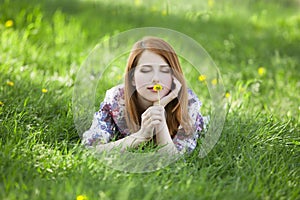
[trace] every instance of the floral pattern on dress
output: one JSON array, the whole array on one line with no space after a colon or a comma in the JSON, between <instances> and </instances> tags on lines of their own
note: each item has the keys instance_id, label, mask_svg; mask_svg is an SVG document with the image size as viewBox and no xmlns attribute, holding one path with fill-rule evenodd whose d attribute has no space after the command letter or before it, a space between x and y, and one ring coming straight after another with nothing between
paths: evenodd
<instances>
[{"instance_id":1,"label":"floral pattern on dress","mask_svg":"<svg viewBox=\"0 0 300 200\"><path fill-rule=\"evenodd\" d=\"M113 139L120 139L130 135L130 133L126 123L125 116L124 84L120 84L108 90L103 101L100 105L99 111L94 114L93 122L89 130L85 131L83 135L82 143L88 146L93 146L99 144L109 143ZM199 137L204 125L203 118L200 112L201 103L197 97L192 90L188 89L188 112L191 119L193 123L194 133L192 136L187 136L184 131L180 125L176 135L174 136L173 141L177 149L181 152L192 152L195 148Z\"/></svg>"}]
</instances>

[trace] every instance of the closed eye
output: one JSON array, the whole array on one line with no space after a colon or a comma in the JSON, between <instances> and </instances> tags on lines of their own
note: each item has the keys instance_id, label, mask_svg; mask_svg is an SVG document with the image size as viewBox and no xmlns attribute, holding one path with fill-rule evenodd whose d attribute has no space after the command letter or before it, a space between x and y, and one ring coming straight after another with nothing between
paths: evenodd
<instances>
[{"instance_id":1,"label":"closed eye","mask_svg":"<svg viewBox=\"0 0 300 200\"><path fill-rule=\"evenodd\" d=\"M140 71L144 73L146 73L152 71L152 66L146 65L145 65L141 67Z\"/></svg>"},{"instance_id":2,"label":"closed eye","mask_svg":"<svg viewBox=\"0 0 300 200\"><path fill-rule=\"evenodd\" d=\"M141 69L140 72L144 73L151 72L153 70L145 69Z\"/></svg>"},{"instance_id":3,"label":"closed eye","mask_svg":"<svg viewBox=\"0 0 300 200\"><path fill-rule=\"evenodd\" d=\"M171 68L168 66L161 66L161 67L160 71L164 73L170 73L171 72Z\"/></svg>"}]
</instances>

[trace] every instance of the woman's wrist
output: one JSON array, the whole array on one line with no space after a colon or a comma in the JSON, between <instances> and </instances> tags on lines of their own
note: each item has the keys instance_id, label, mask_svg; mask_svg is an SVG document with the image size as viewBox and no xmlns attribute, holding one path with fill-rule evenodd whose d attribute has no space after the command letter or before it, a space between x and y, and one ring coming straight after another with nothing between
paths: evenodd
<instances>
[{"instance_id":1,"label":"woman's wrist","mask_svg":"<svg viewBox=\"0 0 300 200\"><path fill-rule=\"evenodd\" d=\"M140 132L136 132L138 133L131 134L130 137L136 140L138 140L142 142L144 142L149 141L153 138L149 136L146 136Z\"/></svg>"},{"instance_id":2,"label":"woman's wrist","mask_svg":"<svg viewBox=\"0 0 300 200\"><path fill-rule=\"evenodd\" d=\"M158 145L174 144L173 143L171 136L170 136L168 128L166 124L161 126L163 127L156 133L157 135L157 137L156 137Z\"/></svg>"}]
</instances>

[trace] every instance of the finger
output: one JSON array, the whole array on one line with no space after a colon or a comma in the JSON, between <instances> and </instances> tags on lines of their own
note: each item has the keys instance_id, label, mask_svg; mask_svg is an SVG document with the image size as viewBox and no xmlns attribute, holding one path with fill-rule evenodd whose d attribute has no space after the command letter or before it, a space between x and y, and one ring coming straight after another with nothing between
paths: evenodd
<instances>
[{"instance_id":1,"label":"finger","mask_svg":"<svg viewBox=\"0 0 300 200\"><path fill-rule=\"evenodd\" d=\"M161 112L164 111L164 107L163 106L158 104L159 105L155 105L151 106L151 112L154 111L154 112L157 111Z\"/></svg>"},{"instance_id":2,"label":"finger","mask_svg":"<svg viewBox=\"0 0 300 200\"><path fill-rule=\"evenodd\" d=\"M146 110L143 114L143 118L149 118L154 115L160 115L163 111L164 113L164 107L160 105L154 105L156 106L152 106Z\"/></svg>"},{"instance_id":3,"label":"finger","mask_svg":"<svg viewBox=\"0 0 300 200\"><path fill-rule=\"evenodd\" d=\"M149 111L155 110L159 110L164 108L163 107L159 105L155 105L154 107L154 105L148 108Z\"/></svg>"},{"instance_id":4,"label":"finger","mask_svg":"<svg viewBox=\"0 0 300 200\"><path fill-rule=\"evenodd\" d=\"M165 111L166 110L162 107L163 108L158 108L157 110L153 110L150 115L151 117L155 116L159 116L163 114Z\"/></svg>"},{"instance_id":5,"label":"finger","mask_svg":"<svg viewBox=\"0 0 300 200\"><path fill-rule=\"evenodd\" d=\"M141 120L143 121L147 119L147 112L145 111L141 116Z\"/></svg>"},{"instance_id":6,"label":"finger","mask_svg":"<svg viewBox=\"0 0 300 200\"><path fill-rule=\"evenodd\" d=\"M154 120L161 120L165 118L165 114L164 111L162 112L160 112L156 114L151 116L151 120L153 121Z\"/></svg>"},{"instance_id":7,"label":"finger","mask_svg":"<svg viewBox=\"0 0 300 200\"><path fill-rule=\"evenodd\" d=\"M160 124L163 120L163 117L161 116L157 116L151 119L150 123L155 122L159 122Z\"/></svg>"},{"instance_id":8,"label":"finger","mask_svg":"<svg viewBox=\"0 0 300 200\"><path fill-rule=\"evenodd\" d=\"M178 96L178 94L179 90L175 88L174 90L173 90L166 96L160 100L161 105L164 107L170 102Z\"/></svg>"},{"instance_id":9,"label":"finger","mask_svg":"<svg viewBox=\"0 0 300 200\"><path fill-rule=\"evenodd\" d=\"M150 113L152 112L148 109L142 114L141 119L142 123L145 123L150 121L151 117L153 114Z\"/></svg>"},{"instance_id":10,"label":"finger","mask_svg":"<svg viewBox=\"0 0 300 200\"><path fill-rule=\"evenodd\" d=\"M181 86L181 84L179 80L174 76L173 77L173 81L176 86Z\"/></svg>"},{"instance_id":11,"label":"finger","mask_svg":"<svg viewBox=\"0 0 300 200\"><path fill-rule=\"evenodd\" d=\"M155 110L157 110L158 106L150 106L150 107L145 110L147 111L144 111L143 115L142 113L142 117L146 118L150 116L151 116L152 112Z\"/></svg>"},{"instance_id":12,"label":"finger","mask_svg":"<svg viewBox=\"0 0 300 200\"><path fill-rule=\"evenodd\" d=\"M151 123L151 127L155 128L156 127L162 124L162 122L158 120L153 121Z\"/></svg>"}]
</instances>

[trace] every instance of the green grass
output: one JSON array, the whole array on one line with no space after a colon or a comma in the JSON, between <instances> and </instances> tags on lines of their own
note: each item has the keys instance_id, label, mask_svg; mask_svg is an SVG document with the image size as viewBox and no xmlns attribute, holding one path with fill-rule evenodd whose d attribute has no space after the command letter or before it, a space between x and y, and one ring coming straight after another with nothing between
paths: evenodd
<instances>
[{"instance_id":1,"label":"green grass","mask_svg":"<svg viewBox=\"0 0 300 200\"><path fill-rule=\"evenodd\" d=\"M300 24L299 5L296 1L247 1L241 4L236 1L216 1L212 7L195 0L189 4L178 1L153 1L149 3L125 0L115 3L108 1L44 1L0 0L0 102L0 168L0 199L75 199L79 195L83 194L92 199L299 199L300 161L300 106L299 102L300 80ZM219 68L227 91L231 95L228 99L228 112L222 135L214 149L205 158L199 158L196 152L163 169L151 173L132 174L114 170L106 166L103 160L92 155L80 146L80 140L73 121L72 102L72 94L77 71L94 46L104 38L129 29L144 26L155 26L173 29L188 35L200 43L211 56ZM185 74L189 83L197 92L203 103L202 113L206 115L210 113L210 105L211 99L204 84L198 81L198 74L191 74L188 67ZM124 63L117 60L107 75L116 76L123 71ZM116 82L105 78L105 87L98 86L97 106L107 87L113 86ZM266 68L266 74L261 77L258 73L259 66ZM13 27L5 27L6 20L13 20ZM14 82L13 86L8 85L8 81ZM48 93L42 93L43 88L47 89Z\"/></svg>"}]
</instances>

